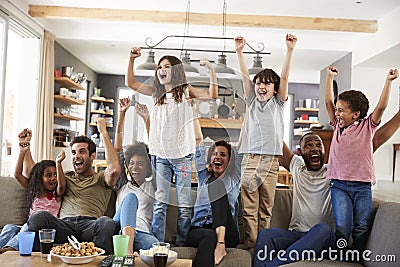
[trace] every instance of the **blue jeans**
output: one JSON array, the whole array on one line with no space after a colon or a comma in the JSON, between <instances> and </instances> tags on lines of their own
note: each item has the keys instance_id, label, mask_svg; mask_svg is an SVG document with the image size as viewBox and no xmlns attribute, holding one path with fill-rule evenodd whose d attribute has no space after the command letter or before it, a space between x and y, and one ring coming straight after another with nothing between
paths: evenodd
<instances>
[{"instance_id":1,"label":"blue jeans","mask_svg":"<svg viewBox=\"0 0 400 267\"><path fill-rule=\"evenodd\" d=\"M192 168L192 161L193 155L191 154L183 158L171 159L166 159L157 157L156 162L156 183L157 189L155 193L155 197L152 226L152 234L160 241L164 241L166 224L166 214L169 201L170 188L172 184L173 175L175 175L175 180L177 199L178 210L177 227L177 234L175 244L178 246L183 246L186 242L186 238L190 228L191 212L191 200L190 196Z\"/></svg>"},{"instance_id":2,"label":"blue jeans","mask_svg":"<svg viewBox=\"0 0 400 267\"><path fill-rule=\"evenodd\" d=\"M334 231L330 226L324 223L320 223L311 228L308 232L300 232L274 228L264 229L259 232L254 250L253 267L270 266L278 266L296 261L297 260L306 260L306 257L302 258L302 252L306 250L314 252L316 257L319 257L322 250L326 250L330 247L335 248L335 242L336 240ZM304 256L314 256L313 254L304 253ZM296 258L298 254L300 258Z\"/></svg>"},{"instance_id":3,"label":"blue jeans","mask_svg":"<svg viewBox=\"0 0 400 267\"><path fill-rule=\"evenodd\" d=\"M40 247L38 236L38 229L56 229L55 243L59 244L68 243L67 236L73 235L80 241L92 241L99 247L105 250L106 254L113 254L113 247L112 236L117 232L115 222L110 218L106 216L102 216L98 218L84 216L66 217L68 218L59 219L45 211L37 211L30 215L28 222L28 231L32 231L36 232L33 250L35 251L39 251Z\"/></svg>"},{"instance_id":4,"label":"blue jeans","mask_svg":"<svg viewBox=\"0 0 400 267\"><path fill-rule=\"evenodd\" d=\"M19 250L18 237L18 233L21 232L27 231L28 227L26 223L22 226L15 225L13 224L9 224L5 225L1 232L0 237L0 248L9 247L11 247L15 249L15 250Z\"/></svg>"},{"instance_id":5,"label":"blue jeans","mask_svg":"<svg viewBox=\"0 0 400 267\"><path fill-rule=\"evenodd\" d=\"M136 222L137 210L139 202L137 197L134 193L130 193L125 196L122 202L115 214L113 219L117 225L117 229L120 230L126 226L130 226L136 229ZM158 241L154 236L149 233L144 232L140 231L136 231L134 242L134 251L139 251L139 249L147 249L151 248L153 243Z\"/></svg>"},{"instance_id":6,"label":"blue jeans","mask_svg":"<svg viewBox=\"0 0 400 267\"><path fill-rule=\"evenodd\" d=\"M363 251L368 238L369 223L372 211L372 198L371 183L351 181L333 180L330 181L331 192L332 208L336 226L336 235L337 239L344 238L348 243L351 232L352 234L353 241L352 248L359 251Z\"/></svg>"}]
</instances>

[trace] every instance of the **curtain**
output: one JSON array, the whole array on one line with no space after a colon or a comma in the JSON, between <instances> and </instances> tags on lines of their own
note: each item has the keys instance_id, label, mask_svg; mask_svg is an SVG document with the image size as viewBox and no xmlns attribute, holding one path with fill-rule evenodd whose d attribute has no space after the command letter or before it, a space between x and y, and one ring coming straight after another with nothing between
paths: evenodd
<instances>
[{"instance_id":1,"label":"curtain","mask_svg":"<svg viewBox=\"0 0 400 267\"><path fill-rule=\"evenodd\" d=\"M40 161L44 159L52 159L52 141L53 135L54 115L54 44L55 36L44 29L44 33L42 45L41 75L39 93L39 112L36 139L36 162Z\"/></svg>"}]
</instances>

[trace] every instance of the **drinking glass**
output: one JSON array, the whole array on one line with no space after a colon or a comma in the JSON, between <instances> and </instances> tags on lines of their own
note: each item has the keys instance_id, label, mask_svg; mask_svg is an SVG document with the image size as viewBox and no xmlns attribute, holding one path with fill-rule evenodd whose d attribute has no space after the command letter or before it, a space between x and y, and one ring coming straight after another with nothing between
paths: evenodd
<instances>
[{"instance_id":1,"label":"drinking glass","mask_svg":"<svg viewBox=\"0 0 400 267\"><path fill-rule=\"evenodd\" d=\"M40 250L42 254L49 254L53 246L55 238L56 230L54 229L40 229L39 232Z\"/></svg>"},{"instance_id":2,"label":"drinking glass","mask_svg":"<svg viewBox=\"0 0 400 267\"><path fill-rule=\"evenodd\" d=\"M152 244L153 253L154 267L166 267L167 263L170 246L170 244L169 243L161 242L156 242Z\"/></svg>"}]
</instances>

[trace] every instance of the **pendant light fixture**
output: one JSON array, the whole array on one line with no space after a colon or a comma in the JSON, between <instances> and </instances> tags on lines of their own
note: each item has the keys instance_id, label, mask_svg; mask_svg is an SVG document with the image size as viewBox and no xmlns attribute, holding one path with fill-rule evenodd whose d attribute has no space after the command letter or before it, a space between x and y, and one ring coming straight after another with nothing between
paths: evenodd
<instances>
[{"instance_id":1,"label":"pendant light fixture","mask_svg":"<svg viewBox=\"0 0 400 267\"><path fill-rule=\"evenodd\" d=\"M226 0L224 0L223 7L223 17L222 15L223 21L222 25L223 27L223 40L224 48L222 52L218 57L217 66L213 69L215 69L216 76L219 78L231 78L236 77L236 75L235 71L231 68L227 66L226 59L225 51L226 49L226 17L227 5Z\"/></svg>"},{"instance_id":2,"label":"pendant light fixture","mask_svg":"<svg viewBox=\"0 0 400 267\"><path fill-rule=\"evenodd\" d=\"M137 67L135 71L136 76L137 75L150 76L154 76L157 65L155 62L155 53L154 53L151 48L148 53L148 58L147 56L146 62L138 66Z\"/></svg>"},{"instance_id":3,"label":"pendant light fixture","mask_svg":"<svg viewBox=\"0 0 400 267\"><path fill-rule=\"evenodd\" d=\"M181 59L185 74L188 77L200 76L199 70L195 67L191 65L190 59L190 55L187 50L184 52L184 44L186 36L188 36L189 32L189 26L190 6L190 1L191 0L187 1L187 5L185 23L184 35L183 36L181 51Z\"/></svg>"},{"instance_id":4,"label":"pendant light fixture","mask_svg":"<svg viewBox=\"0 0 400 267\"><path fill-rule=\"evenodd\" d=\"M251 79L259 72L263 70L262 63L262 57L261 57L258 52L254 57L253 66L247 71L249 71L249 75Z\"/></svg>"}]
</instances>

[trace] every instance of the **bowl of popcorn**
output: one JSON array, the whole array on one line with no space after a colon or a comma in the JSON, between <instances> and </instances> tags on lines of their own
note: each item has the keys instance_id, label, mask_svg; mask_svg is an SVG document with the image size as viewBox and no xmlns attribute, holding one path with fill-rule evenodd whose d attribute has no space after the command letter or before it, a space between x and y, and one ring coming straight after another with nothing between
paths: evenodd
<instances>
[{"instance_id":1,"label":"bowl of popcorn","mask_svg":"<svg viewBox=\"0 0 400 267\"><path fill-rule=\"evenodd\" d=\"M91 262L95 259L95 257L99 256L105 253L103 249L96 247L93 242L82 242L79 250L74 248L68 243L61 245L53 247L50 253L52 257L58 257L64 262L68 264L83 264Z\"/></svg>"},{"instance_id":2,"label":"bowl of popcorn","mask_svg":"<svg viewBox=\"0 0 400 267\"><path fill-rule=\"evenodd\" d=\"M148 266L153 267L154 265L153 253L153 249L151 248L147 250L140 249L139 254L141 261L148 265ZM167 266L171 264L176 260L178 255L177 252L173 251L174 250L169 250L167 262Z\"/></svg>"}]
</instances>

